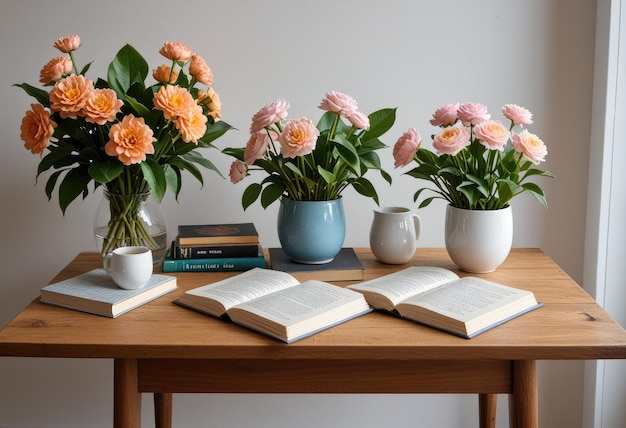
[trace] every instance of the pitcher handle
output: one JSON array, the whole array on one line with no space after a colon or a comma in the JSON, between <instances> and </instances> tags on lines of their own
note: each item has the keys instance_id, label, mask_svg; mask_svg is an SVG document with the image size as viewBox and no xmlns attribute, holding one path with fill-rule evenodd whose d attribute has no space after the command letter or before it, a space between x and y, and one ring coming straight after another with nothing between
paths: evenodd
<instances>
[{"instance_id":1,"label":"pitcher handle","mask_svg":"<svg viewBox=\"0 0 626 428\"><path fill-rule=\"evenodd\" d=\"M413 214L412 216L414 221L415 237L416 240L420 239L419 238L422 222L421 224L421 219L418 214Z\"/></svg>"}]
</instances>

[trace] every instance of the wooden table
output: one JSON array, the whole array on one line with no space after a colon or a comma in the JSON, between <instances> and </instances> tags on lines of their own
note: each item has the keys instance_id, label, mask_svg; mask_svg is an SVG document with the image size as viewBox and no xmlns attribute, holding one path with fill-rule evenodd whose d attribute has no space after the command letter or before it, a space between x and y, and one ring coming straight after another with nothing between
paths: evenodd
<instances>
[{"instance_id":1,"label":"wooden table","mask_svg":"<svg viewBox=\"0 0 626 428\"><path fill-rule=\"evenodd\" d=\"M114 358L114 423L116 427L140 427L141 392L154 392L157 427L171 427L172 394L185 392L282 393L480 393L480 427L495 427L496 394L510 394L511 426L529 428L538 426L536 360L565 359L626 359L626 332L544 253L537 249L514 249L505 263L495 272L479 276L498 282L533 291L543 307L469 340L380 313L371 313L292 344L287 345L240 327L173 305L172 301L185 290L212 282L234 273L178 273L179 289L114 320L33 302L0 331L0 356L71 358ZM52 281L64 279L100 266L97 253L82 253ZM444 249L418 249L411 264L440 266L455 270ZM368 249L358 249L358 255L366 267L366 280L406 267L383 265L375 260Z\"/></svg>"}]
</instances>

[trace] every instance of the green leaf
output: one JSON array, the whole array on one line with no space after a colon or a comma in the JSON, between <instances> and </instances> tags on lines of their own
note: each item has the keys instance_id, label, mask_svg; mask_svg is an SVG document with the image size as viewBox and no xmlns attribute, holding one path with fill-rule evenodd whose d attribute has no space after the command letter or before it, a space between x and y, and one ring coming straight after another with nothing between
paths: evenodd
<instances>
[{"instance_id":1,"label":"green leaf","mask_svg":"<svg viewBox=\"0 0 626 428\"><path fill-rule=\"evenodd\" d=\"M380 205L377 193L372 183L365 178L361 177L353 181L352 185L358 193L367 197L370 197L377 203L375 204Z\"/></svg>"},{"instance_id":2,"label":"green leaf","mask_svg":"<svg viewBox=\"0 0 626 428\"><path fill-rule=\"evenodd\" d=\"M75 168L70 170L65 176L59 186L59 203L64 216L66 210L70 203L76 199L81 194L87 191L87 187L91 179L83 168Z\"/></svg>"},{"instance_id":3,"label":"green leaf","mask_svg":"<svg viewBox=\"0 0 626 428\"><path fill-rule=\"evenodd\" d=\"M164 171L168 187L174 191L175 198L178 202L178 196L182 188L182 178L180 168L176 167L166 164L164 167Z\"/></svg>"},{"instance_id":4,"label":"green leaf","mask_svg":"<svg viewBox=\"0 0 626 428\"><path fill-rule=\"evenodd\" d=\"M348 142L344 141L335 143L335 148L336 148L340 158L354 171L355 175L359 176L361 175L359 157L354 146Z\"/></svg>"},{"instance_id":5,"label":"green leaf","mask_svg":"<svg viewBox=\"0 0 626 428\"><path fill-rule=\"evenodd\" d=\"M371 113L368 117L370 121L370 128L362 135L362 140L366 140L379 137L389 130L394 124L396 117L396 108L385 108Z\"/></svg>"},{"instance_id":6,"label":"green leaf","mask_svg":"<svg viewBox=\"0 0 626 428\"><path fill-rule=\"evenodd\" d=\"M266 187L261 194L261 203L264 209L268 207L272 203L281 197L285 191L285 186L281 183L274 183Z\"/></svg>"},{"instance_id":7,"label":"green leaf","mask_svg":"<svg viewBox=\"0 0 626 428\"><path fill-rule=\"evenodd\" d=\"M117 54L109 66L107 76L109 85L115 90L119 98L124 99L125 94L134 83L138 83L143 86L149 70L148 64L138 51L127 43Z\"/></svg>"},{"instance_id":8,"label":"green leaf","mask_svg":"<svg viewBox=\"0 0 626 428\"><path fill-rule=\"evenodd\" d=\"M132 97L128 96L124 96L124 101L133 109L136 116L145 118L150 116L151 112L149 109Z\"/></svg>"},{"instance_id":9,"label":"green leaf","mask_svg":"<svg viewBox=\"0 0 626 428\"><path fill-rule=\"evenodd\" d=\"M253 183L246 188L242 196L242 204L244 211L257 200L260 194L262 189L261 185L257 183Z\"/></svg>"},{"instance_id":10,"label":"green leaf","mask_svg":"<svg viewBox=\"0 0 626 428\"><path fill-rule=\"evenodd\" d=\"M434 200L440 198L436 196L432 196L423 200L418 207L418 209L424 208L428 206Z\"/></svg>"},{"instance_id":11,"label":"green leaf","mask_svg":"<svg viewBox=\"0 0 626 428\"><path fill-rule=\"evenodd\" d=\"M336 179L335 175L331 172L326 170L320 166L318 165L317 169L319 173L326 183L330 184L334 183Z\"/></svg>"},{"instance_id":12,"label":"green leaf","mask_svg":"<svg viewBox=\"0 0 626 428\"><path fill-rule=\"evenodd\" d=\"M543 207L547 209L548 205L547 204L547 200L545 194L541 188L537 185L534 183L525 183L521 185L525 190L530 192L542 205Z\"/></svg>"},{"instance_id":13,"label":"green leaf","mask_svg":"<svg viewBox=\"0 0 626 428\"><path fill-rule=\"evenodd\" d=\"M205 158L202 154L197 151L193 151L185 154L183 157L187 161L196 163L202 166L219 174L223 179L224 177L218 169L209 159Z\"/></svg>"},{"instance_id":14,"label":"green leaf","mask_svg":"<svg viewBox=\"0 0 626 428\"><path fill-rule=\"evenodd\" d=\"M222 150L222 153L233 157L241 161L242 162L244 162L244 148L226 148Z\"/></svg>"},{"instance_id":15,"label":"green leaf","mask_svg":"<svg viewBox=\"0 0 626 428\"><path fill-rule=\"evenodd\" d=\"M157 162L149 158L145 161L140 163L140 166L145 179L148 184L153 191L155 197L159 202L163 199L167 186L167 181L162 167Z\"/></svg>"},{"instance_id":16,"label":"green leaf","mask_svg":"<svg viewBox=\"0 0 626 428\"><path fill-rule=\"evenodd\" d=\"M41 104L45 107L50 107L49 94L48 92L44 90L30 85L26 83L16 84L12 86L20 87L29 95L33 97Z\"/></svg>"},{"instance_id":17,"label":"green leaf","mask_svg":"<svg viewBox=\"0 0 626 428\"><path fill-rule=\"evenodd\" d=\"M234 128L226 122L220 120L212 124L211 125L207 124L207 130L202 138L198 139L198 146L203 147L211 147L211 143L223 135L229 130Z\"/></svg>"},{"instance_id":18,"label":"green leaf","mask_svg":"<svg viewBox=\"0 0 626 428\"><path fill-rule=\"evenodd\" d=\"M88 169L89 175L98 183L105 184L110 182L116 178L123 172L124 166L121 162L113 160L109 160L111 161L100 162L92 164Z\"/></svg>"},{"instance_id":19,"label":"green leaf","mask_svg":"<svg viewBox=\"0 0 626 428\"><path fill-rule=\"evenodd\" d=\"M45 188L45 192L49 201L51 199L53 190L54 190L55 185L59 177L66 170L59 170L52 174L49 178L46 184Z\"/></svg>"}]
</instances>

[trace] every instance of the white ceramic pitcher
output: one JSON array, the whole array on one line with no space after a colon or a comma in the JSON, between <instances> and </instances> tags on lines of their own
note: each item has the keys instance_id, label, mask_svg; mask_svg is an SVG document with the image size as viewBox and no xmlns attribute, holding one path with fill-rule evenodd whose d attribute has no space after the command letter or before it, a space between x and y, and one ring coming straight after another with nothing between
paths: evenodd
<instances>
[{"instance_id":1,"label":"white ceramic pitcher","mask_svg":"<svg viewBox=\"0 0 626 428\"><path fill-rule=\"evenodd\" d=\"M370 231L370 247L374 255L379 261L389 264L402 264L408 262L413 256L415 252L421 228L421 221L420 217L409 209L404 207L384 207L374 211L374 217Z\"/></svg>"}]
</instances>

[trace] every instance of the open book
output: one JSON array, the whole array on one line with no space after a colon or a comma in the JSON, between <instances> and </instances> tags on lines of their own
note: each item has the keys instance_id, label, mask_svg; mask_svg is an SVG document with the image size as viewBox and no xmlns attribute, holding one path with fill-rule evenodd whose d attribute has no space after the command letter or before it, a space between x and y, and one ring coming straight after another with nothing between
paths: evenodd
<instances>
[{"instance_id":1,"label":"open book","mask_svg":"<svg viewBox=\"0 0 626 428\"><path fill-rule=\"evenodd\" d=\"M453 272L439 267L412 267L372 280L346 287L364 294L369 304L376 309L386 310L402 317L464 337L470 338L509 320L541 306L536 300L532 292L506 286L475 277L460 278Z\"/></svg>"},{"instance_id":2,"label":"open book","mask_svg":"<svg viewBox=\"0 0 626 428\"><path fill-rule=\"evenodd\" d=\"M254 268L241 274L185 292L175 303L220 318L229 319L238 324L288 343L295 341L368 312L372 310L363 295L357 292L327 283L313 280L300 283L292 276L284 272L258 268Z\"/></svg>"}]
</instances>

